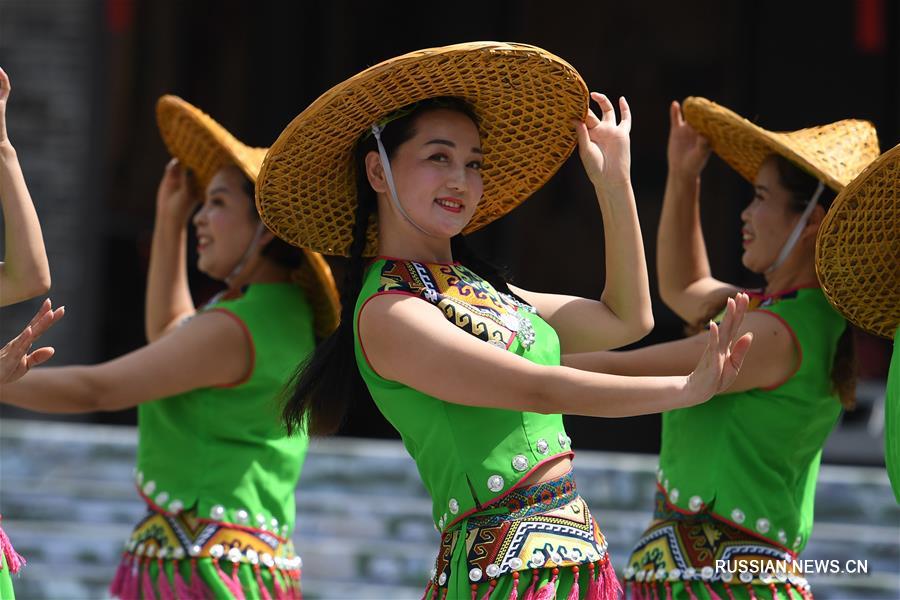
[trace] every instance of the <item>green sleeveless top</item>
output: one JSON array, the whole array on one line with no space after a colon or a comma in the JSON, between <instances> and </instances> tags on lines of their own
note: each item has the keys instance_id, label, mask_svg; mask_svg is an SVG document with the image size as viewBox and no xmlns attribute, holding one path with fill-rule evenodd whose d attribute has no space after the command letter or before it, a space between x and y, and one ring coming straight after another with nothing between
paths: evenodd
<instances>
[{"instance_id":1,"label":"green sleeveless top","mask_svg":"<svg viewBox=\"0 0 900 600\"><path fill-rule=\"evenodd\" d=\"M252 370L242 381L232 386L203 388L140 405L138 415L139 438L136 471L137 483L145 499L165 511L175 513L193 508L198 516L264 529L286 536L292 531L295 519L294 493L308 445L307 435L287 436L280 417L279 394L298 363L314 351L313 317L311 309L301 290L291 283L252 284L242 297L213 303L203 311L223 311L240 321L252 343Z\"/></svg>"},{"instance_id":2,"label":"green sleeveless top","mask_svg":"<svg viewBox=\"0 0 900 600\"><path fill-rule=\"evenodd\" d=\"M441 400L394 381L381 378L368 363L358 332L359 315L368 300L383 294L401 294L421 299L438 307L450 322L483 341L542 365L560 365L560 345L555 331L528 306L496 291L489 283L460 264L430 264L379 258L369 267L355 308L354 329L356 363L377 407L398 431L408 452L415 461L422 480L433 501L433 517L438 530L446 530L487 503L507 494L540 464L562 454L570 454L570 440L566 434L561 416L460 405Z\"/></svg>"},{"instance_id":3,"label":"green sleeveless top","mask_svg":"<svg viewBox=\"0 0 900 600\"><path fill-rule=\"evenodd\" d=\"M838 341L846 326L844 319L830 306L820 288L813 287L770 296L751 292L751 309L765 311L787 324L800 353L800 366L787 381L773 388L719 395L700 405L664 413L658 479L670 503L677 511L692 512L707 509L731 524L768 539L789 550L799 552L805 547L812 529L814 496L822 448L841 412L841 405L831 386L830 373Z\"/></svg>"}]
</instances>

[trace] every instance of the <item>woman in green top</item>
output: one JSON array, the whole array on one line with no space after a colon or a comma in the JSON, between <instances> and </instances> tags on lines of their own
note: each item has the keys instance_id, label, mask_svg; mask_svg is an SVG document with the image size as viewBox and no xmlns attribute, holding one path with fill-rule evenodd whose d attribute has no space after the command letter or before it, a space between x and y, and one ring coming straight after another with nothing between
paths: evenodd
<instances>
[{"instance_id":1,"label":"woman in green top","mask_svg":"<svg viewBox=\"0 0 900 600\"><path fill-rule=\"evenodd\" d=\"M748 292L752 302L740 330L753 335L753 345L738 376L724 392L703 405L664 413L654 521L638 542L625 573L634 598L674 597L679 598L807 598L809 585L791 563L806 544L812 527L814 495L822 447L844 406L852 407L854 390L851 337L843 319L828 304L817 282L814 258L816 232L835 194L878 154L876 131L868 122L851 120L789 133L772 133L703 98L688 98L683 113L677 102L670 107L669 171L658 237L658 273L661 296L668 306L697 330L720 312L727 298L740 288L712 278L699 220L700 174L712 149L754 185L754 197L742 213L743 266L767 279L765 289ZM685 339L627 352L586 354L575 362L582 368L629 375L687 373L703 351L704 332Z\"/></svg>"},{"instance_id":2,"label":"woman in green top","mask_svg":"<svg viewBox=\"0 0 900 600\"><path fill-rule=\"evenodd\" d=\"M616 598L619 589L597 521L577 493L571 471L573 453L560 413L614 417L641 414L697 404L731 384L750 339L733 336L747 299L732 302L721 330L711 327L708 350L690 377L628 378L584 372L566 366L568 354L622 345L640 338L652 327L645 265L629 170L630 108L620 99L621 123L607 97L593 93L603 118L588 111L588 91L575 70L561 59L532 46L483 42L413 52L373 67L328 91L290 124L269 151L257 185L257 201L263 221L284 239L325 252L350 255L340 326L300 372L284 417L293 428L324 434L337 428L350 397L367 391L401 435L433 500L432 518L443 536L426 596L430 598ZM463 235L510 211L550 178L577 144L582 162L596 190L606 227L607 285L600 301L541 293L510 286L491 267L468 252ZM366 268L362 257L378 255Z\"/></svg>"},{"instance_id":3,"label":"woman in green top","mask_svg":"<svg viewBox=\"0 0 900 600\"><path fill-rule=\"evenodd\" d=\"M289 542L295 518L294 492L307 446L306 436L288 437L278 418L278 394L296 363L305 359L315 347L314 326L326 335L336 320L336 299L329 271L319 255L289 247L264 229L253 207L253 184L265 150L246 147L199 110L176 97L166 96L158 104L159 127L174 158L167 166L157 194L156 218L148 278L146 316L147 346L101 365L38 369L4 389L2 401L33 410L62 413L117 410L138 405L139 440L135 483L149 510L131 535L110 593L121 598L276 598L299 597L299 562ZM195 308L187 285L186 262L187 224L191 219L196 230L199 270L227 284L227 289L200 310ZM188 167L203 187L205 196L198 211ZM298 276L306 282L303 290L295 282Z\"/></svg>"}]
</instances>

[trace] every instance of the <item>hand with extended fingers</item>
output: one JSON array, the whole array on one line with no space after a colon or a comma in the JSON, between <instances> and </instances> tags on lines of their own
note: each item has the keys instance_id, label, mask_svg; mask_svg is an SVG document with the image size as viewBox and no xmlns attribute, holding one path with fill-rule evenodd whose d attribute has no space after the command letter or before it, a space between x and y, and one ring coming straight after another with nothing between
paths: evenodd
<instances>
[{"instance_id":1,"label":"hand with extended fingers","mask_svg":"<svg viewBox=\"0 0 900 600\"><path fill-rule=\"evenodd\" d=\"M46 299L37 313L26 328L19 335L4 346L0 352L0 385L14 382L26 374L29 369L45 362L53 356L55 350L51 347L42 347L30 352L31 344L64 315L64 306L52 311L50 299Z\"/></svg>"},{"instance_id":2,"label":"hand with extended fingers","mask_svg":"<svg viewBox=\"0 0 900 600\"><path fill-rule=\"evenodd\" d=\"M594 186L602 189L616 187L630 182L630 132L632 119L630 109L624 97L620 97L619 106L621 117L620 122L616 122L615 110L608 97L603 94L592 92L591 97L597 104L602 115L599 119L590 108L584 122L578 121L574 123L578 139L579 155L586 171Z\"/></svg>"},{"instance_id":3,"label":"hand with extended fingers","mask_svg":"<svg viewBox=\"0 0 900 600\"><path fill-rule=\"evenodd\" d=\"M752 333L747 333L738 338L741 323L749 303L749 297L742 292L728 299L724 319L719 327L714 322L710 323L707 347L694 371L688 376L686 388L691 404L702 403L717 394L724 392L734 383L752 341Z\"/></svg>"},{"instance_id":4,"label":"hand with extended fingers","mask_svg":"<svg viewBox=\"0 0 900 600\"><path fill-rule=\"evenodd\" d=\"M670 106L670 131L667 150L667 155L670 174L687 179L692 179L698 177L706 165L711 151L708 141L694 130L684 119L680 105L676 100Z\"/></svg>"},{"instance_id":5,"label":"hand with extended fingers","mask_svg":"<svg viewBox=\"0 0 900 600\"><path fill-rule=\"evenodd\" d=\"M186 222L199 202L199 198L192 174L178 159L172 158L166 166L157 193L157 215L175 219L182 225Z\"/></svg>"}]
</instances>

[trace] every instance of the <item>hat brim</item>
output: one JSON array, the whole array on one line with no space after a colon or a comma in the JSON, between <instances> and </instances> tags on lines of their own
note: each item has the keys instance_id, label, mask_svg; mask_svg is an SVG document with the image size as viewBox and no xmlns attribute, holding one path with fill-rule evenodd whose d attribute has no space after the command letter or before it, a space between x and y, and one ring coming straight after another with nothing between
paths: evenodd
<instances>
[{"instance_id":1,"label":"hat brim","mask_svg":"<svg viewBox=\"0 0 900 600\"><path fill-rule=\"evenodd\" d=\"M816 269L823 291L835 308L851 322L863 330L885 338L891 338L900 324L900 144L884 154L872 163L838 195L819 228L816 247Z\"/></svg>"},{"instance_id":2,"label":"hat brim","mask_svg":"<svg viewBox=\"0 0 900 600\"><path fill-rule=\"evenodd\" d=\"M157 120L161 135L170 153L195 173L198 183L205 188L216 172L224 166L235 164L251 182L256 183L267 148L257 148L248 146L239 141L217 122L201 110L178 96L164 95L157 101ZM327 337L336 328L340 318L340 300L330 268L321 255L307 248L302 248L306 259L293 277L304 291L313 309L316 335L320 338Z\"/></svg>"},{"instance_id":3,"label":"hat brim","mask_svg":"<svg viewBox=\"0 0 900 600\"><path fill-rule=\"evenodd\" d=\"M879 149L876 131L870 121L847 119L826 125L789 132L773 132L760 127L730 110L705 98L689 97L683 102L683 111L686 122L708 140L713 151L748 181L753 182L764 160L771 154L779 154L838 192L878 156Z\"/></svg>"},{"instance_id":4,"label":"hat brim","mask_svg":"<svg viewBox=\"0 0 900 600\"><path fill-rule=\"evenodd\" d=\"M349 256L357 199L353 153L359 138L375 123L401 107L432 97L451 96L470 102L479 118L485 162L482 172L485 193L464 233L474 232L515 208L550 179L575 148L576 136L571 120L583 120L587 113L588 89L574 67L542 49L527 45L492 42L476 42L418 51L382 62L337 85L316 100L287 126L266 155L257 184L257 207L266 225L286 242L332 255ZM371 220L364 255L371 256L377 252L377 224Z\"/></svg>"}]
</instances>

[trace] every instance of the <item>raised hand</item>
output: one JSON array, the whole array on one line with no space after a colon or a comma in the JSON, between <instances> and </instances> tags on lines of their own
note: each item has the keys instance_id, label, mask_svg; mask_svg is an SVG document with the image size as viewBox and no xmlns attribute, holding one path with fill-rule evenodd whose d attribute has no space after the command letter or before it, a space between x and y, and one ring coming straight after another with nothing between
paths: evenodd
<instances>
[{"instance_id":1,"label":"raised hand","mask_svg":"<svg viewBox=\"0 0 900 600\"><path fill-rule=\"evenodd\" d=\"M199 202L199 197L190 171L182 165L178 159L172 158L166 166L157 193L157 215L175 219L181 224L186 222Z\"/></svg>"},{"instance_id":2,"label":"raised hand","mask_svg":"<svg viewBox=\"0 0 900 600\"><path fill-rule=\"evenodd\" d=\"M9 78L5 71L0 67L0 144L8 143L8 138L6 124L6 110L7 102L11 92L11 86Z\"/></svg>"},{"instance_id":3,"label":"raised hand","mask_svg":"<svg viewBox=\"0 0 900 600\"><path fill-rule=\"evenodd\" d=\"M600 119L590 109L584 122L574 122L578 138L579 154L585 169L595 188L608 188L630 183L630 132L632 120L630 109L624 97L620 97L619 106L621 117L620 122L616 122L615 110L608 97L603 94L592 92L591 97L597 104L601 113Z\"/></svg>"},{"instance_id":4,"label":"raised hand","mask_svg":"<svg viewBox=\"0 0 900 600\"><path fill-rule=\"evenodd\" d=\"M31 368L49 360L53 355L55 351L52 347L42 347L30 352L31 344L49 328L63 317L65 309L61 307L51 311L51 301L47 298L29 324L19 335L4 346L0 352L0 385L11 383L21 378Z\"/></svg>"},{"instance_id":5,"label":"raised hand","mask_svg":"<svg viewBox=\"0 0 900 600\"><path fill-rule=\"evenodd\" d=\"M708 345L696 368L688 377L686 389L692 404L704 402L713 396L727 390L732 384L737 376L752 341L752 333L747 333L738 338L741 323L749 303L749 297L743 293L739 293L733 298L728 298L725 316L720 327L711 321L709 329Z\"/></svg>"},{"instance_id":6,"label":"raised hand","mask_svg":"<svg viewBox=\"0 0 900 600\"><path fill-rule=\"evenodd\" d=\"M696 178L703 170L708 160L710 153L710 147L708 141L694 130L684 119L680 105L676 100L670 106L670 130L667 151L667 155L670 174L686 178Z\"/></svg>"}]
</instances>

